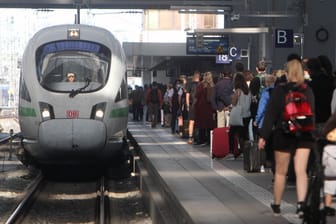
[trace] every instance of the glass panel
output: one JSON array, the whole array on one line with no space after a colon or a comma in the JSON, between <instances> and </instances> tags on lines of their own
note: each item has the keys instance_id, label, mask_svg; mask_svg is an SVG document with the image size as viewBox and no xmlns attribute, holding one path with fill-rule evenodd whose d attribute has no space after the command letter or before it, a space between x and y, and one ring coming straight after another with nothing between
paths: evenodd
<instances>
[{"instance_id":1,"label":"glass panel","mask_svg":"<svg viewBox=\"0 0 336 224\"><path fill-rule=\"evenodd\" d=\"M80 92L89 92L97 90L103 87L107 80L109 72L109 67L111 55L110 51L104 46L89 42L81 41L61 41L57 42L49 43L40 47L37 51L36 55L37 61L37 77L43 87L49 90L59 92L70 92L76 89L82 88L89 83L89 85Z\"/></svg>"}]
</instances>

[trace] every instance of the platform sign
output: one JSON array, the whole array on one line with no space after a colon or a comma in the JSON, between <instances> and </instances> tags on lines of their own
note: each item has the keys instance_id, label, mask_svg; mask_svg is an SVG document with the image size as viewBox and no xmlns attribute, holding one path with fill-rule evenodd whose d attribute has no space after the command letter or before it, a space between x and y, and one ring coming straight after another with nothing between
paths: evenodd
<instances>
[{"instance_id":1,"label":"platform sign","mask_svg":"<svg viewBox=\"0 0 336 224\"><path fill-rule=\"evenodd\" d=\"M237 60L241 59L241 49L236 47L231 47L229 50L229 55L231 59Z\"/></svg>"},{"instance_id":2,"label":"platform sign","mask_svg":"<svg viewBox=\"0 0 336 224\"><path fill-rule=\"evenodd\" d=\"M276 29L275 32L275 48L293 48L294 42L294 35L293 30L289 29Z\"/></svg>"},{"instance_id":3,"label":"platform sign","mask_svg":"<svg viewBox=\"0 0 336 224\"><path fill-rule=\"evenodd\" d=\"M234 60L240 60L241 58L241 49L233 46L229 48L228 54L226 54L216 55L216 64L229 64Z\"/></svg>"},{"instance_id":4,"label":"platform sign","mask_svg":"<svg viewBox=\"0 0 336 224\"><path fill-rule=\"evenodd\" d=\"M222 54L224 55L216 55L216 64L230 64L232 61L232 59L228 57L230 56L226 54Z\"/></svg>"},{"instance_id":5,"label":"platform sign","mask_svg":"<svg viewBox=\"0 0 336 224\"><path fill-rule=\"evenodd\" d=\"M186 54L192 54L203 55L201 54L210 55L227 54L229 49L229 42L227 37L201 37L203 38L195 37L187 37L186 46ZM202 43L199 42L202 41Z\"/></svg>"}]
</instances>

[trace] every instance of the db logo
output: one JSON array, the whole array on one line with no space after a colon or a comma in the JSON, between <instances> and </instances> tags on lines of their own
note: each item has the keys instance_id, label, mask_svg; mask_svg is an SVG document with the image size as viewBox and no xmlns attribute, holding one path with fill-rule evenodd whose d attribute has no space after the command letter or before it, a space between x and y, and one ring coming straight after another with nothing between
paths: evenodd
<instances>
[{"instance_id":1,"label":"db logo","mask_svg":"<svg viewBox=\"0 0 336 224\"><path fill-rule=\"evenodd\" d=\"M72 119L80 117L79 116L79 111L77 110L70 110L66 111L66 117Z\"/></svg>"}]
</instances>

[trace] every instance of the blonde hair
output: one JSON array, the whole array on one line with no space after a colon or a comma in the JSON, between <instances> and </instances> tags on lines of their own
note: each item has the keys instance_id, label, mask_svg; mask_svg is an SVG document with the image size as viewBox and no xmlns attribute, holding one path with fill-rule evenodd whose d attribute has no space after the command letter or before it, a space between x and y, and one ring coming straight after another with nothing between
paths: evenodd
<instances>
[{"instance_id":1,"label":"blonde hair","mask_svg":"<svg viewBox=\"0 0 336 224\"><path fill-rule=\"evenodd\" d=\"M292 60L288 62L286 66L287 78L288 82L294 82L298 84L300 84L304 83L304 73L302 65L300 61L298 60Z\"/></svg>"},{"instance_id":2,"label":"blonde hair","mask_svg":"<svg viewBox=\"0 0 336 224\"><path fill-rule=\"evenodd\" d=\"M277 78L273 75L267 74L265 77L265 84L266 86L270 86L275 83L276 79Z\"/></svg>"},{"instance_id":3,"label":"blonde hair","mask_svg":"<svg viewBox=\"0 0 336 224\"><path fill-rule=\"evenodd\" d=\"M206 71L204 75L203 82L205 87L212 87L214 86L213 77L212 73L209 71L207 73Z\"/></svg>"},{"instance_id":4,"label":"blonde hair","mask_svg":"<svg viewBox=\"0 0 336 224\"><path fill-rule=\"evenodd\" d=\"M184 75L180 75L179 78L181 80L183 85L185 85L187 82L187 78L186 77L188 76Z\"/></svg>"},{"instance_id":5,"label":"blonde hair","mask_svg":"<svg viewBox=\"0 0 336 224\"><path fill-rule=\"evenodd\" d=\"M280 78L281 76L286 74L286 71L281 69L277 69L279 70L274 70L272 74L277 78Z\"/></svg>"}]
</instances>

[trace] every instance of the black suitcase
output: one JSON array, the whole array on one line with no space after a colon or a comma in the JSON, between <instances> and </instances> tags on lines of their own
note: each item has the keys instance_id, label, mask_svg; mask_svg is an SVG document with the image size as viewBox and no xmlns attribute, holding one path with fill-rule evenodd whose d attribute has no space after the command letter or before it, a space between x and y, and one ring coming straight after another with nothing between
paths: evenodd
<instances>
[{"instance_id":1,"label":"black suitcase","mask_svg":"<svg viewBox=\"0 0 336 224\"><path fill-rule=\"evenodd\" d=\"M260 170L262 163L262 154L264 150L259 150L258 147L258 143L255 141L246 141L244 144L243 152L244 162L244 170L248 172L260 172Z\"/></svg>"}]
</instances>

